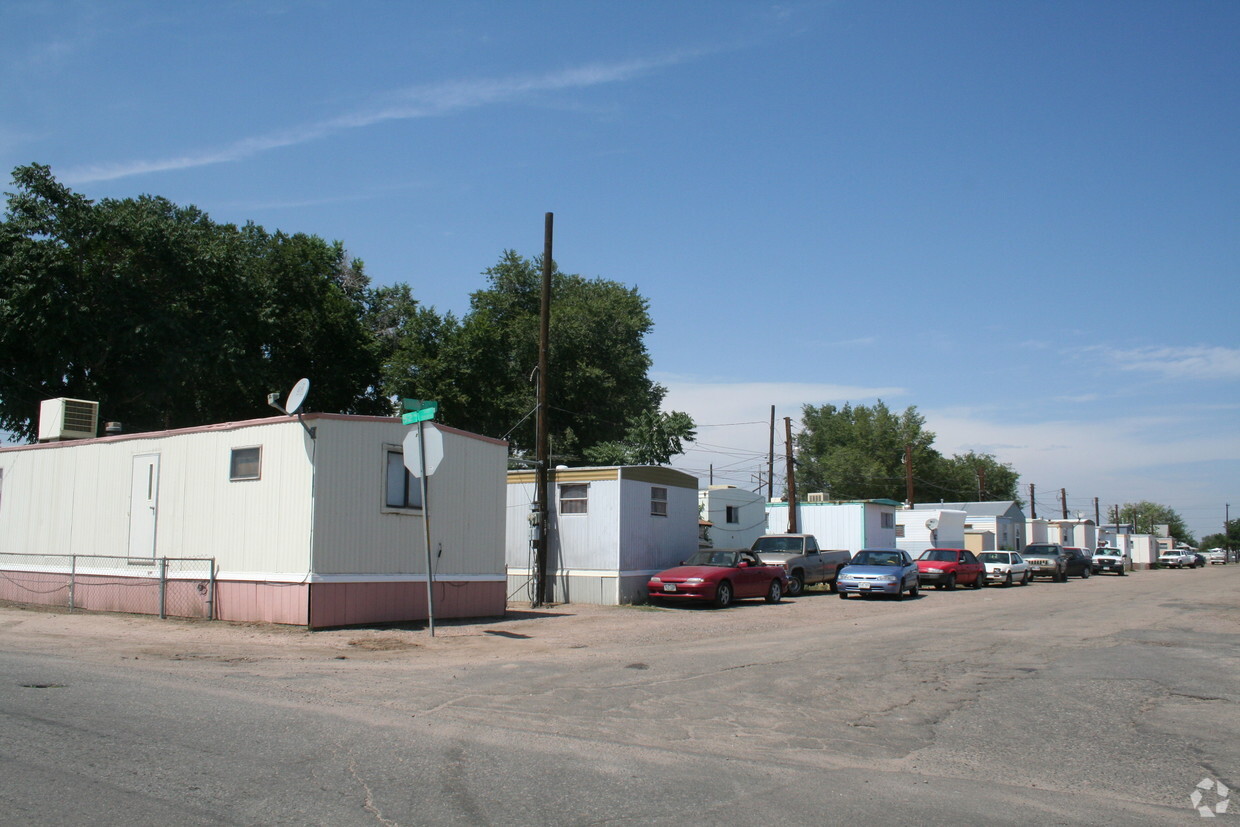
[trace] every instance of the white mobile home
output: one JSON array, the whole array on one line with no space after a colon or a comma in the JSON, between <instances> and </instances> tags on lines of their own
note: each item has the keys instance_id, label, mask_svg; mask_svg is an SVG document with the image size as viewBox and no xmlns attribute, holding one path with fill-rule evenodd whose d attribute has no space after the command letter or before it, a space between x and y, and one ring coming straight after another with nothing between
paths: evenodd
<instances>
[{"instance_id":1,"label":"white mobile home","mask_svg":"<svg viewBox=\"0 0 1240 827\"><path fill-rule=\"evenodd\" d=\"M766 532L766 517L765 498L760 494L728 485L713 485L698 491L700 516L711 523L708 532L709 544L716 548L749 548L755 540Z\"/></svg>"},{"instance_id":2,"label":"white mobile home","mask_svg":"<svg viewBox=\"0 0 1240 827\"><path fill-rule=\"evenodd\" d=\"M916 504L915 508L939 507L938 508L966 511L965 530L990 531L994 533L994 542L997 549L1019 551L1031 540L1026 539L1026 520L1023 511L1015 501L985 501L979 502L926 503Z\"/></svg>"},{"instance_id":3,"label":"white mobile home","mask_svg":"<svg viewBox=\"0 0 1240 827\"><path fill-rule=\"evenodd\" d=\"M427 618L425 535L419 485L403 468L402 443L410 428L396 419L310 413L301 422L284 416L161 432L128 434L0 449L0 570L0 598L24 602L50 602L38 598L55 579L50 557L88 561L96 575L116 581L148 581L165 558L208 558L214 561L211 617L302 625L314 628ZM504 614L503 501L506 443L438 425L443 445L443 460L428 482L436 617L496 616ZM75 596L78 607L138 611L113 598L94 603L80 590Z\"/></svg>"},{"instance_id":4,"label":"white mobile home","mask_svg":"<svg viewBox=\"0 0 1240 827\"><path fill-rule=\"evenodd\" d=\"M645 601L648 577L691 556L698 549L698 485L696 477L667 468L648 465L555 469L549 481L548 571L555 601L611 605ZM529 519L534 501L535 475L531 470L508 472L506 547L509 595L530 597L535 572Z\"/></svg>"},{"instance_id":5,"label":"white mobile home","mask_svg":"<svg viewBox=\"0 0 1240 827\"><path fill-rule=\"evenodd\" d=\"M877 499L871 500L836 502L797 502L797 532L815 535L821 549L847 550L854 553L864 548L896 548L896 514L903 506L894 500ZM788 503L767 503L768 533L785 533L789 531Z\"/></svg>"},{"instance_id":6,"label":"white mobile home","mask_svg":"<svg viewBox=\"0 0 1240 827\"><path fill-rule=\"evenodd\" d=\"M965 548L965 511L923 506L895 511L897 547L908 552L915 558L927 548Z\"/></svg>"}]
</instances>

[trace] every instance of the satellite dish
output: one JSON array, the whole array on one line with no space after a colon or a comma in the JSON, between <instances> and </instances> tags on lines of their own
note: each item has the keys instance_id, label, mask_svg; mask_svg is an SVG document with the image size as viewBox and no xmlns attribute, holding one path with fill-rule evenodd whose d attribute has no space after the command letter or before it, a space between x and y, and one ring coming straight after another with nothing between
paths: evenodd
<instances>
[{"instance_id":1,"label":"satellite dish","mask_svg":"<svg viewBox=\"0 0 1240 827\"><path fill-rule=\"evenodd\" d=\"M937 529L939 525L939 520L936 518L930 517L932 518L927 519L925 523L926 528L932 531Z\"/></svg>"},{"instance_id":2,"label":"satellite dish","mask_svg":"<svg viewBox=\"0 0 1240 827\"><path fill-rule=\"evenodd\" d=\"M310 384L308 378L302 378L293 387L288 396L285 407L286 413L291 416L296 414L301 407L308 393Z\"/></svg>"}]
</instances>

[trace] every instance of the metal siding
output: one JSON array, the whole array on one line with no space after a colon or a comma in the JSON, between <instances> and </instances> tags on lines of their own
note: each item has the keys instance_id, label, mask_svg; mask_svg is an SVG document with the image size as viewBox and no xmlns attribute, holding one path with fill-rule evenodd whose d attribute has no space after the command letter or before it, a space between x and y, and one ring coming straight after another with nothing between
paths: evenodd
<instances>
[{"instance_id":1,"label":"metal siding","mask_svg":"<svg viewBox=\"0 0 1240 827\"><path fill-rule=\"evenodd\" d=\"M767 532L766 503L760 494L737 488L701 489L698 494L702 518L714 524L708 529L712 544L717 548L748 547L760 536ZM730 526L726 521L726 507L730 505L739 507L739 522Z\"/></svg>"},{"instance_id":2,"label":"metal siding","mask_svg":"<svg viewBox=\"0 0 1240 827\"><path fill-rule=\"evenodd\" d=\"M314 569L316 574L388 574L425 575L425 546L422 514L384 511L384 473L387 445L400 446L410 428L395 420L353 421L318 420L318 443ZM436 576L471 574L504 575L504 469L507 449L501 444L444 431L444 459L428 481L432 548L439 553L432 562Z\"/></svg>"},{"instance_id":3,"label":"metal siding","mask_svg":"<svg viewBox=\"0 0 1240 827\"><path fill-rule=\"evenodd\" d=\"M308 466L301 458L300 429L294 424L297 434L276 424L186 433L157 437L61 444L0 455L0 466L6 467L4 500L0 515L0 551L125 555L128 549L130 477L133 455L160 454L160 468L155 550L158 557L215 557L221 571L281 572L306 570L308 503L299 503L296 491L308 491ZM228 481L230 448L262 444L262 479L232 483Z\"/></svg>"},{"instance_id":4,"label":"metal siding","mask_svg":"<svg viewBox=\"0 0 1240 827\"><path fill-rule=\"evenodd\" d=\"M698 527L697 490L670 486L646 481L624 480L622 484L622 497L618 562L618 571L657 571L677 564L697 550ZM652 487L667 487L668 516L651 515L651 491Z\"/></svg>"}]
</instances>

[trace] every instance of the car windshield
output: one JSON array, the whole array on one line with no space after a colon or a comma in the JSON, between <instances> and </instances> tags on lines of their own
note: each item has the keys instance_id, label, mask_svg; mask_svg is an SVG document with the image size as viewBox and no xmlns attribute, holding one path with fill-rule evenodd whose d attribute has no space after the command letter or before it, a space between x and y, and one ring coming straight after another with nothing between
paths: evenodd
<instances>
[{"instance_id":1,"label":"car windshield","mask_svg":"<svg viewBox=\"0 0 1240 827\"><path fill-rule=\"evenodd\" d=\"M955 562L957 559L957 552L946 550L931 549L924 552L918 559L924 561Z\"/></svg>"},{"instance_id":2,"label":"car windshield","mask_svg":"<svg viewBox=\"0 0 1240 827\"><path fill-rule=\"evenodd\" d=\"M739 553L736 551L700 550L683 563L688 566L702 566L735 567Z\"/></svg>"},{"instance_id":3,"label":"car windshield","mask_svg":"<svg viewBox=\"0 0 1240 827\"><path fill-rule=\"evenodd\" d=\"M980 561L984 563L1007 563L1011 561L1007 554L995 552L985 552L978 555Z\"/></svg>"},{"instance_id":4,"label":"car windshield","mask_svg":"<svg viewBox=\"0 0 1240 827\"><path fill-rule=\"evenodd\" d=\"M874 551L860 551L854 557L851 562L852 565L885 566L902 566L900 555L894 552Z\"/></svg>"},{"instance_id":5,"label":"car windshield","mask_svg":"<svg viewBox=\"0 0 1240 827\"><path fill-rule=\"evenodd\" d=\"M752 550L762 552L800 552L803 547L803 539L799 537L761 537L753 543Z\"/></svg>"}]
</instances>

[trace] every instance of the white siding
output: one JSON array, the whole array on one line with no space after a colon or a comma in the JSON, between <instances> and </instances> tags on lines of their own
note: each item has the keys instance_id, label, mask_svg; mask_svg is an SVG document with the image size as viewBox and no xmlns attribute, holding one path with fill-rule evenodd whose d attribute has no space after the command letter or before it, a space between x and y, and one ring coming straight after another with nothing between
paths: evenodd
<instances>
[{"instance_id":1,"label":"white siding","mask_svg":"<svg viewBox=\"0 0 1240 827\"><path fill-rule=\"evenodd\" d=\"M422 512L388 509L385 504L384 474L388 447L400 448L410 428L395 420L350 420L316 419L317 441L314 546L314 571L319 574L425 574L425 535ZM502 443L470 436L447 428L439 428L443 441L443 460L427 481L434 572L438 576L467 575L502 575L506 449Z\"/></svg>"},{"instance_id":2,"label":"white siding","mask_svg":"<svg viewBox=\"0 0 1240 827\"><path fill-rule=\"evenodd\" d=\"M0 451L5 487L0 505L0 552L124 555L128 552L130 477L134 455L160 455L155 555L173 557L215 557L222 578L302 581L318 575L424 573L425 565L421 516L381 514L384 442L399 444L408 428L393 420L335 417L307 417L319 436L313 441L296 420L276 418L145 436L136 435ZM444 430L445 456L431 483L432 543L444 551L435 561L436 574L503 576L503 497L506 450L503 444ZM232 448L261 446L260 479L229 481Z\"/></svg>"},{"instance_id":3,"label":"white siding","mask_svg":"<svg viewBox=\"0 0 1240 827\"><path fill-rule=\"evenodd\" d=\"M729 486L710 488L698 491L702 519L710 521L709 535L712 545L717 548L729 548L750 547L755 539L767 533L765 500L760 494ZM727 523L727 510L730 505L737 509L739 520L734 523Z\"/></svg>"},{"instance_id":4,"label":"white siding","mask_svg":"<svg viewBox=\"0 0 1240 827\"><path fill-rule=\"evenodd\" d=\"M904 526L904 537L896 537L896 547L907 551L916 558L923 550L931 547L950 548L964 548L964 534L965 512L959 510L926 508L900 509L895 512L896 524ZM927 528L926 522L932 519L939 521L936 529Z\"/></svg>"}]
</instances>

